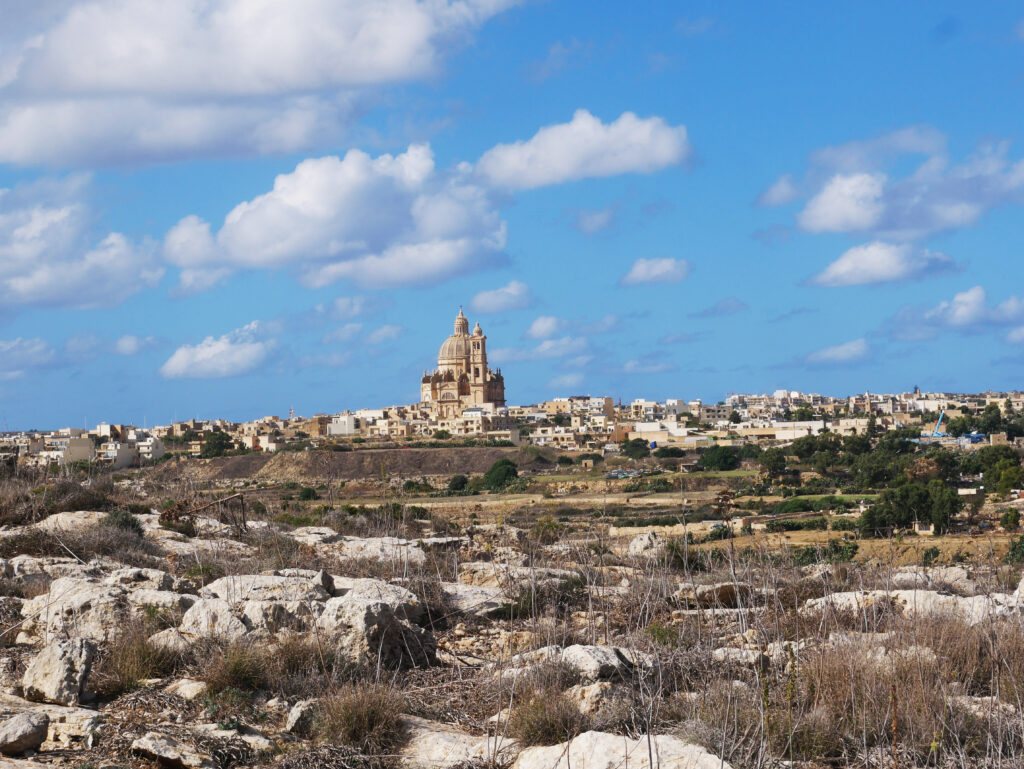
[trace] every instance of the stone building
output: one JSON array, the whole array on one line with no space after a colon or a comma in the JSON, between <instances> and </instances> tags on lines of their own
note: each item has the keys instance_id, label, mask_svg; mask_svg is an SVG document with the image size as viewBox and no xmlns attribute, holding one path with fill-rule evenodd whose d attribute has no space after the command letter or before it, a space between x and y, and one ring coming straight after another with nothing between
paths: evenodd
<instances>
[{"instance_id":1,"label":"stone building","mask_svg":"<svg viewBox=\"0 0 1024 769\"><path fill-rule=\"evenodd\" d=\"M424 372L421 385L421 401L435 419L448 419L459 417L464 409L489 405L499 407L505 405L504 381L500 370L492 370L487 366L486 339L478 322L470 334L468 321L461 308L454 322L454 332L440 347L437 370Z\"/></svg>"}]
</instances>

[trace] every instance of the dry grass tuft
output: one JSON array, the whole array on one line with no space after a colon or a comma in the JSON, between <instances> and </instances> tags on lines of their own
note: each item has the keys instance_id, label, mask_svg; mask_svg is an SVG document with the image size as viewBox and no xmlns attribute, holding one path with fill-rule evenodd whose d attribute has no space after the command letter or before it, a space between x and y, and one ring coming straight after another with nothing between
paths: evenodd
<instances>
[{"instance_id":1,"label":"dry grass tuft","mask_svg":"<svg viewBox=\"0 0 1024 769\"><path fill-rule=\"evenodd\" d=\"M395 689L379 684L348 684L321 700L314 730L323 741L347 745L369 755L393 755L401 743L404 735L401 719L405 706L404 697Z\"/></svg>"}]
</instances>

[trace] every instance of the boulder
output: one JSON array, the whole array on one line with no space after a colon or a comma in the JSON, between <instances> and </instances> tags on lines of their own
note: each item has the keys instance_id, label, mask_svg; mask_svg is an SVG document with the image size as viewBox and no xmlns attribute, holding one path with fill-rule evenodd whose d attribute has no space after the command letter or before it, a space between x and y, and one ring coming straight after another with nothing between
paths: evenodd
<instances>
[{"instance_id":1,"label":"boulder","mask_svg":"<svg viewBox=\"0 0 1024 769\"><path fill-rule=\"evenodd\" d=\"M95 646L88 639L75 638L50 644L39 653L26 668L22 683L26 698L30 700L55 703L71 706L76 705L84 689L95 653Z\"/></svg>"},{"instance_id":2,"label":"boulder","mask_svg":"<svg viewBox=\"0 0 1024 769\"><path fill-rule=\"evenodd\" d=\"M749 607L752 603L753 591L751 587L744 583L725 582L713 584L684 585L675 593L675 599L681 603L695 606L699 608L726 608Z\"/></svg>"},{"instance_id":3,"label":"boulder","mask_svg":"<svg viewBox=\"0 0 1024 769\"><path fill-rule=\"evenodd\" d=\"M0 711L7 715L16 715L26 713L47 715L49 723L48 740L52 743L67 746L89 744L90 739L97 733L103 721L103 716L96 711L90 709L32 702L16 696L7 694L0 694Z\"/></svg>"},{"instance_id":4,"label":"boulder","mask_svg":"<svg viewBox=\"0 0 1024 769\"><path fill-rule=\"evenodd\" d=\"M285 724L284 731L290 734L294 734L300 736L304 736L308 735L312 727L317 708L317 699L306 699L298 702L290 709Z\"/></svg>"},{"instance_id":5,"label":"boulder","mask_svg":"<svg viewBox=\"0 0 1024 769\"><path fill-rule=\"evenodd\" d=\"M300 631L307 630L322 611L323 604L319 602L254 600L245 602L234 607L240 619L249 633L262 637L270 637L285 629Z\"/></svg>"},{"instance_id":6,"label":"boulder","mask_svg":"<svg viewBox=\"0 0 1024 769\"><path fill-rule=\"evenodd\" d=\"M391 584L382 580L369 578L354 578L331 576L335 598L344 596L365 600L385 602L391 605L397 615L412 622L420 622L423 614L423 606L412 592L400 586Z\"/></svg>"},{"instance_id":7,"label":"boulder","mask_svg":"<svg viewBox=\"0 0 1024 769\"><path fill-rule=\"evenodd\" d=\"M344 595L328 600L317 622L317 626L333 637L346 657L354 663L381 664L387 666L412 667L432 665L435 661L436 645L432 634L402 618L391 604L355 595Z\"/></svg>"},{"instance_id":8,"label":"boulder","mask_svg":"<svg viewBox=\"0 0 1024 769\"><path fill-rule=\"evenodd\" d=\"M328 527L301 527L293 530L289 533L291 537L301 544L313 547L320 545L329 544L338 541L341 537L335 530Z\"/></svg>"},{"instance_id":9,"label":"boulder","mask_svg":"<svg viewBox=\"0 0 1024 769\"><path fill-rule=\"evenodd\" d=\"M628 556L635 558L660 558L664 556L667 549L667 543L652 530L638 535L631 540L628 547Z\"/></svg>"},{"instance_id":10,"label":"boulder","mask_svg":"<svg viewBox=\"0 0 1024 769\"><path fill-rule=\"evenodd\" d=\"M582 715L586 716L595 722L614 720L616 715L625 711L629 707L630 695L626 686L605 681L599 681L591 684L573 686L565 691L565 696L576 705Z\"/></svg>"},{"instance_id":11,"label":"boulder","mask_svg":"<svg viewBox=\"0 0 1024 769\"><path fill-rule=\"evenodd\" d=\"M492 562L469 562L460 565L458 582L462 584L483 587L499 588L515 594L524 588L541 585L562 585L578 576L576 572L563 569L521 566Z\"/></svg>"},{"instance_id":12,"label":"boulder","mask_svg":"<svg viewBox=\"0 0 1024 769\"><path fill-rule=\"evenodd\" d=\"M205 682L187 678L183 678L173 682L164 688L166 692L179 696L186 700L196 700L205 695L208 689L208 684Z\"/></svg>"},{"instance_id":13,"label":"boulder","mask_svg":"<svg viewBox=\"0 0 1024 769\"><path fill-rule=\"evenodd\" d=\"M326 601L330 596L330 592L324 587L323 582L298 576L258 575L225 576L207 585L200 593L205 598L218 598L231 603L246 601Z\"/></svg>"},{"instance_id":14,"label":"boulder","mask_svg":"<svg viewBox=\"0 0 1024 769\"><path fill-rule=\"evenodd\" d=\"M245 636L248 632L246 625L234 615L232 607L227 601L215 598L198 600L183 616L179 629L182 635L194 637L213 637L229 641L237 640Z\"/></svg>"},{"instance_id":15,"label":"boulder","mask_svg":"<svg viewBox=\"0 0 1024 769\"><path fill-rule=\"evenodd\" d=\"M32 750L37 750L46 739L49 727L49 718L45 713L25 712L8 719L0 723L0 753L9 756L17 755Z\"/></svg>"},{"instance_id":16,"label":"boulder","mask_svg":"<svg viewBox=\"0 0 1024 769\"><path fill-rule=\"evenodd\" d=\"M520 752L513 765L513 769L616 769L627 766L631 769L731 769L731 765L703 748L666 735L650 736L644 735L636 739L604 732L590 731L576 737L569 742L553 746L528 748Z\"/></svg>"},{"instance_id":17,"label":"boulder","mask_svg":"<svg viewBox=\"0 0 1024 769\"><path fill-rule=\"evenodd\" d=\"M377 560L420 565L424 563L426 559L424 550L417 542L393 537L382 537L362 538L345 536L331 546L344 558Z\"/></svg>"},{"instance_id":18,"label":"boulder","mask_svg":"<svg viewBox=\"0 0 1024 769\"><path fill-rule=\"evenodd\" d=\"M457 613L482 617L490 617L507 609L511 604L506 593L499 588L468 585L457 583L445 582L440 585L448 603Z\"/></svg>"},{"instance_id":19,"label":"boulder","mask_svg":"<svg viewBox=\"0 0 1024 769\"><path fill-rule=\"evenodd\" d=\"M412 716L403 716L401 721L407 738L400 752L403 765L417 769L443 769L454 767L493 765L500 766L507 764L507 756L516 744L506 738L470 735L452 726Z\"/></svg>"},{"instance_id":20,"label":"boulder","mask_svg":"<svg viewBox=\"0 0 1024 769\"><path fill-rule=\"evenodd\" d=\"M573 668L587 681L616 678L622 679L628 678L636 667L648 668L652 663L651 655L641 652L617 647L590 645L572 645L563 649L560 656L561 662Z\"/></svg>"},{"instance_id":21,"label":"boulder","mask_svg":"<svg viewBox=\"0 0 1024 769\"><path fill-rule=\"evenodd\" d=\"M745 667L758 668L764 670L768 668L769 658L759 650L733 647L722 647L712 650L712 659L720 663L740 665Z\"/></svg>"},{"instance_id":22,"label":"boulder","mask_svg":"<svg viewBox=\"0 0 1024 769\"><path fill-rule=\"evenodd\" d=\"M156 732L148 732L131 743L132 752L170 767L180 767L184 769L218 769L220 765L212 756L200 752L186 742L168 735L162 735Z\"/></svg>"}]
</instances>

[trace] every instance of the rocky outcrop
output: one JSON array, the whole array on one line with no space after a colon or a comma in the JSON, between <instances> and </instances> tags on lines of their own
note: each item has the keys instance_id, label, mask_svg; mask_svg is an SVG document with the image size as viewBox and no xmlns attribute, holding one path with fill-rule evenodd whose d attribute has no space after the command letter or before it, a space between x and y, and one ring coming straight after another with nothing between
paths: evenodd
<instances>
[{"instance_id":1,"label":"rocky outcrop","mask_svg":"<svg viewBox=\"0 0 1024 769\"><path fill-rule=\"evenodd\" d=\"M333 598L326 602L316 624L336 642L340 651L355 664L367 663L398 667L416 667L434 664L436 656L436 644L430 632L404 619L394 605L365 596L349 594Z\"/></svg>"},{"instance_id":2,"label":"rocky outcrop","mask_svg":"<svg viewBox=\"0 0 1024 769\"><path fill-rule=\"evenodd\" d=\"M441 769L479 765L505 765L516 744L512 741L501 737L476 736L468 734L454 727L411 716L402 716L402 723L407 738L401 752L403 765L417 769Z\"/></svg>"},{"instance_id":3,"label":"rocky outcrop","mask_svg":"<svg viewBox=\"0 0 1024 769\"><path fill-rule=\"evenodd\" d=\"M198 750L183 740L156 732L149 732L134 741L131 746L132 752L158 762L162 765L170 767L180 767L184 769L219 769L220 765L213 757Z\"/></svg>"},{"instance_id":4,"label":"rocky outcrop","mask_svg":"<svg viewBox=\"0 0 1024 769\"><path fill-rule=\"evenodd\" d=\"M632 769L731 769L731 765L701 747L670 736L642 736L636 739L608 733L592 731L577 736L569 742L553 746L528 748L519 753L512 769L611 769L628 766Z\"/></svg>"},{"instance_id":5,"label":"rocky outcrop","mask_svg":"<svg viewBox=\"0 0 1024 769\"><path fill-rule=\"evenodd\" d=\"M76 638L53 643L42 650L32 661L26 669L23 679L23 689L27 699L71 706L77 704L85 686L95 653L95 647L88 639Z\"/></svg>"},{"instance_id":6,"label":"rocky outcrop","mask_svg":"<svg viewBox=\"0 0 1024 769\"><path fill-rule=\"evenodd\" d=\"M47 738L49 723L49 718L45 713L27 712L19 714L0 723L0 753L7 756L15 756L31 750L37 750Z\"/></svg>"},{"instance_id":7,"label":"rocky outcrop","mask_svg":"<svg viewBox=\"0 0 1024 769\"><path fill-rule=\"evenodd\" d=\"M996 594L965 597L928 590L867 590L834 593L818 598L806 600L800 612L808 615L830 610L844 612L861 612L887 602L908 618L939 617L955 618L973 625L995 618L1021 615L1024 611L1024 604L1019 603L1015 594Z\"/></svg>"},{"instance_id":8,"label":"rocky outcrop","mask_svg":"<svg viewBox=\"0 0 1024 769\"><path fill-rule=\"evenodd\" d=\"M514 595L524 588L540 586L560 586L577 577L577 573L571 570L541 567L518 566L493 562L469 562L460 565L458 580L461 584L483 587L500 588Z\"/></svg>"}]
</instances>

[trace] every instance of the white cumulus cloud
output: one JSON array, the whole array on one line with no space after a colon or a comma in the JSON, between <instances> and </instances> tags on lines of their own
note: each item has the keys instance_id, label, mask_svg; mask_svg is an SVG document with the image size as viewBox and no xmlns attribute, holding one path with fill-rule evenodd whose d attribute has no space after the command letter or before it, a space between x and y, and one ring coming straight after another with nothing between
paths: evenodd
<instances>
[{"instance_id":1,"label":"white cumulus cloud","mask_svg":"<svg viewBox=\"0 0 1024 769\"><path fill-rule=\"evenodd\" d=\"M473 311L480 313L497 313L526 308L533 302L528 286L521 281L513 280L504 286L491 290L481 291L472 298L470 305Z\"/></svg>"},{"instance_id":2,"label":"white cumulus cloud","mask_svg":"<svg viewBox=\"0 0 1024 769\"><path fill-rule=\"evenodd\" d=\"M400 335L402 330L402 326L387 324L379 327L369 334L366 340L368 344L379 344L388 341L396 340Z\"/></svg>"},{"instance_id":3,"label":"white cumulus cloud","mask_svg":"<svg viewBox=\"0 0 1024 769\"><path fill-rule=\"evenodd\" d=\"M242 0L63 0L44 4L51 12L29 14L5 8L6 33L0 54L0 162L39 163L78 161L172 160L212 152L290 152L342 136L350 124L354 103L370 88L428 78L439 71L445 54L491 17L513 3L506 0L290 0L286 3Z\"/></svg>"},{"instance_id":4,"label":"white cumulus cloud","mask_svg":"<svg viewBox=\"0 0 1024 769\"><path fill-rule=\"evenodd\" d=\"M274 340L265 338L264 330L259 322L255 321L246 326L219 337L207 337L198 344L180 346L161 367L160 372L163 377L171 379L190 378L224 378L248 373L264 362L274 346Z\"/></svg>"},{"instance_id":5,"label":"white cumulus cloud","mask_svg":"<svg viewBox=\"0 0 1024 769\"><path fill-rule=\"evenodd\" d=\"M152 336L142 337L130 334L121 337L114 343L114 351L118 354L126 356L131 356L157 344L156 338Z\"/></svg>"},{"instance_id":6,"label":"white cumulus cloud","mask_svg":"<svg viewBox=\"0 0 1024 769\"><path fill-rule=\"evenodd\" d=\"M301 161L293 172L277 176L271 191L234 207L215 234L208 223L194 216L185 217L164 238L164 254L168 261L180 268L183 281L195 270L220 275L220 271L287 267L296 272L300 281L310 287L321 287L342 279L373 287L429 283L499 262L507 231L486 191L467 179L468 170L437 173L429 145L411 145L404 154L373 157L359 150L351 150L343 157L331 156ZM354 300L342 310L349 312L365 307Z\"/></svg>"},{"instance_id":7,"label":"white cumulus cloud","mask_svg":"<svg viewBox=\"0 0 1024 769\"><path fill-rule=\"evenodd\" d=\"M12 306L41 305L92 308L118 304L141 289L157 284L164 273L149 244L135 244L121 233L96 233L92 224L93 214L85 199L88 188L88 177L73 176L60 179L42 179L0 191L0 303Z\"/></svg>"},{"instance_id":8,"label":"white cumulus cloud","mask_svg":"<svg viewBox=\"0 0 1024 769\"><path fill-rule=\"evenodd\" d=\"M545 339L553 336L565 328L567 324L565 320L559 318L554 316L539 316L530 325L525 334L526 338L537 339Z\"/></svg>"},{"instance_id":9,"label":"white cumulus cloud","mask_svg":"<svg viewBox=\"0 0 1024 769\"><path fill-rule=\"evenodd\" d=\"M661 258L640 258L635 261L627 274L621 278L622 285L634 285L650 283L677 283L686 279L691 271L689 263L684 259Z\"/></svg>"},{"instance_id":10,"label":"white cumulus cloud","mask_svg":"<svg viewBox=\"0 0 1024 769\"><path fill-rule=\"evenodd\" d=\"M877 174L858 173L849 175L837 175L831 178L817 194L810 200L798 216L798 223L803 229L813 232L845 232L869 229L878 223L883 211L881 199L885 182L885 175Z\"/></svg>"},{"instance_id":11,"label":"white cumulus cloud","mask_svg":"<svg viewBox=\"0 0 1024 769\"><path fill-rule=\"evenodd\" d=\"M584 382L584 377L582 373L576 372L562 375L555 377L549 382L548 386L555 389L574 388L579 386Z\"/></svg>"},{"instance_id":12,"label":"white cumulus cloud","mask_svg":"<svg viewBox=\"0 0 1024 769\"><path fill-rule=\"evenodd\" d=\"M863 337L848 342L824 348L807 355L807 362L814 364L840 364L856 362L865 358L869 352L869 345Z\"/></svg>"},{"instance_id":13,"label":"white cumulus cloud","mask_svg":"<svg viewBox=\"0 0 1024 769\"><path fill-rule=\"evenodd\" d=\"M661 117L641 118L631 112L624 113L612 123L606 124L585 109L575 111L571 122L543 127L530 139L509 144L499 144L486 152L477 163L477 171L493 184L513 189L529 189L583 179L604 177L627 173L650 173L683 162L691 152L685 126L671 126Z\"/></svg>"},{"instance_id":14,"label":"white cumulus cloud","mask_svg":"<svg viewBox=\"0 0 1024 769\"><path fill-rule=\"evenodd\" d=\"M952 259L944 254L931 251L908 244L893 244L879 241L850 248L820 273L811 279L812 284L831 287L865 285L899 282L925 277L953 269L955 265Z\"/></svg>"}]
</instances>

